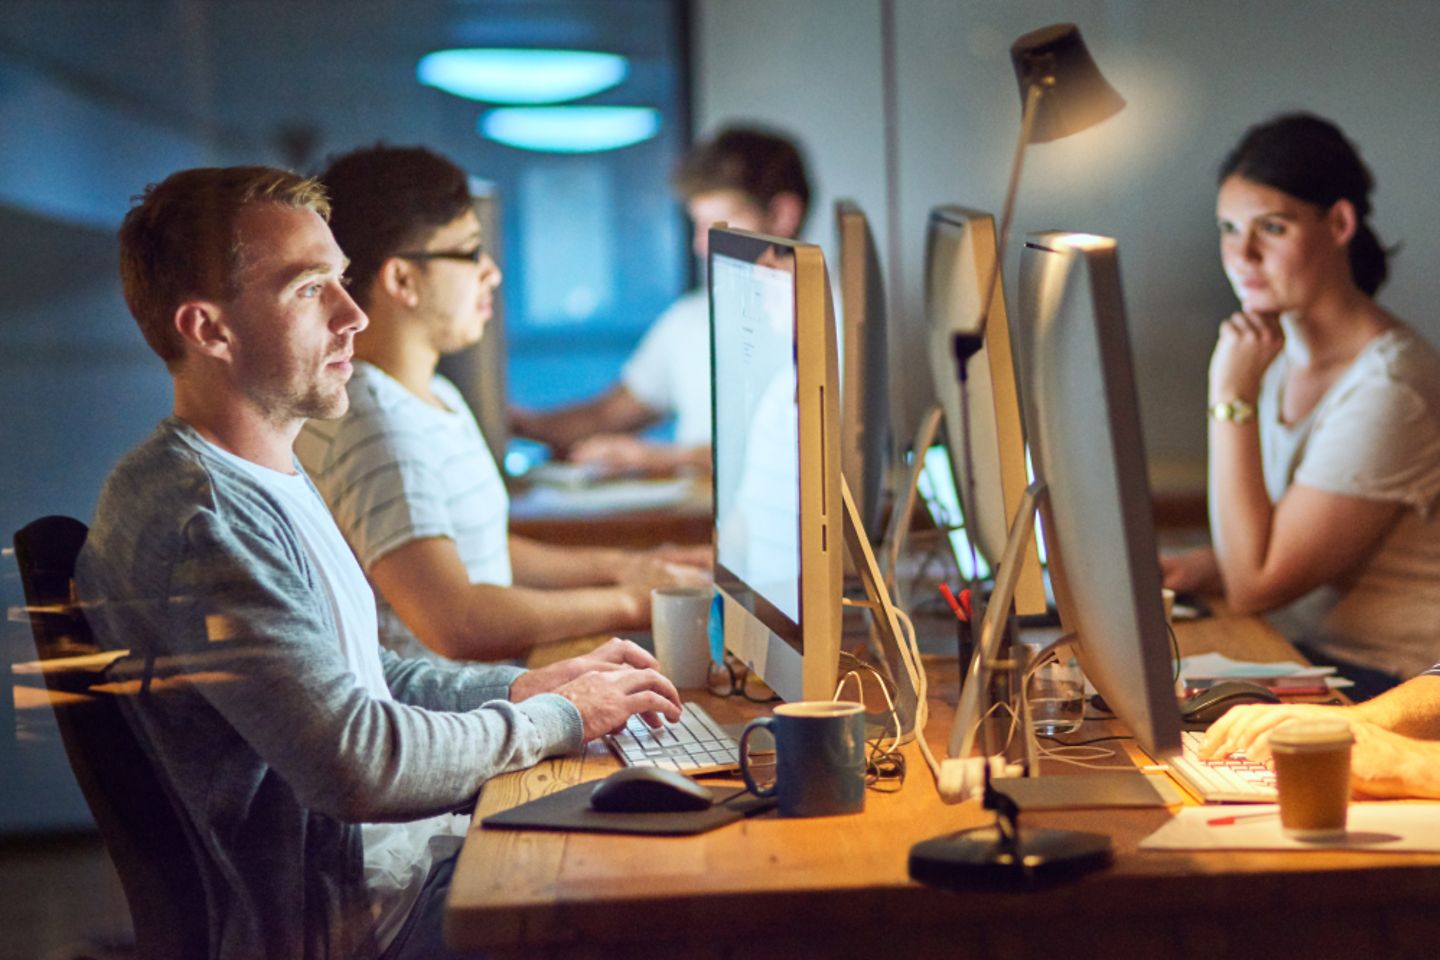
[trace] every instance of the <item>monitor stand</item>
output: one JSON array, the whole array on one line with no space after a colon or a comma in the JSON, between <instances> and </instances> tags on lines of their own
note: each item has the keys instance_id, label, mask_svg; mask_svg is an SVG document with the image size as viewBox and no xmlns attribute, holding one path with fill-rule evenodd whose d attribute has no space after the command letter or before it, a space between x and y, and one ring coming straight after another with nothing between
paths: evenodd
<instances>
[{"instance_id":1,"label":"monitor stand","mask_svg":"<svg viewBox=\"0 0 1440 960\"><path fill-rule=\"evenodd\" d=\"M885 738L897 736L902 743L913 739L919 727L923 734L925 680L918 650L913 641L913 636L902 631L900 619L885 580L882 576L846 479L841 475L841 490L845 519L843 525L847 552L864 587L866 601L846 601L867 608L871 614L871 648L879 666L890 682L895 719L882 712L867 715L867 736Z\"/></svg>"},{"instance_id":2,"label":"monitor stand","mask_svg":"<svg viewBox=\"0 0 1440 960\"><path fill-rule=\"evenodd\" d=\"M969 758L973 754L979 722L990 705L983 702L993 669L1015 670L1011 693L1024 747L1025 777L1039 778L1038 745L1024 693L1029 651L1019 643L1020 625L1016 624L1011 652L999 649L1003 638L1013 633L1007 629L1022 557L1034 529L1037 512L1048 517L1045 481L1037 479L1025 490L998 567L994 591L986 608L970 665L960 664L965 675L948 745L949 758ZM1117 788L1124 788L1134 801L1125 805L1164 805L1169 801L1139 770L1127 785L1118 782L1129 777L1119 772L1101 777L1067 776L1045 777L1043 789L1031 783L1016 787L1013 804L1049 809L1114 806ZM1036 653L1040 657L1076 643L1075 634L1065 634ZM997 779L993 789L1008 794L1004 779ZM987 789L991 789L988 763L984 768Z\"/></svg>"}]
</instances>

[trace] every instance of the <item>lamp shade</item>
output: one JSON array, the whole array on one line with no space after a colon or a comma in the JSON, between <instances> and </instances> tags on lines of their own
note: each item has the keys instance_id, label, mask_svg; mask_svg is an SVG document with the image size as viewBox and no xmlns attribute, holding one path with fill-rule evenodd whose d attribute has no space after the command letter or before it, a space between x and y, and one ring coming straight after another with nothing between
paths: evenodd
<instances>
[{"instance_id":1,"label":"lamp shade","mask_svg":"<svg viewBox=\"0 0 1440 960\"><path fill-rule=\"evenodd\" d=\"M1024 34L1011 45L1011 55L1023 104L1030 88L1039 86L1041 94L1036 104L1030 139L1032 143L1049 142L1089 128L1119 111L1125 102L1103 77L1088 51L1075 24L1056 24Z\"/></svg>"}]
</instances>

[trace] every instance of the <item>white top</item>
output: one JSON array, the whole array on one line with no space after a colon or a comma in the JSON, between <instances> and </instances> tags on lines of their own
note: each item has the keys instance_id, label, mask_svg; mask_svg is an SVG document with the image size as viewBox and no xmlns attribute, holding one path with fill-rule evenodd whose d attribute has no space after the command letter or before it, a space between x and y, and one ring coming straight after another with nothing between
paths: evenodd
<instances>
[{"instance_id":1,"label":"white top","mask_svg":"<svg viewBox=\"0 0 1440 960\"><path fill-rule=\"evenodd\" d=\"M1375 552L1339 582L1321 587L1272 615L1273 622L1292 640L1303 641L1324 652L1405 678L1423 672L1440 658L1440 525L1433 511L1440 493L1440 354L1408 328L1397 328L1371 340L1305 419L1291 426L1281 422L1281 402L1287 362L1283 354L1272 363L1263 380L1258 406L1265 484L1272 501L1278 501L1292 482L1328 492L1399 504L1405 509Z\"/></svg>"},{"instance_id":2,"label":"white top","mask_svg":"<svg viewBox=\"0 0 1440 960\"><path fill-rule=\"evenodd\" d=\"M367 570L391 551L419 539L442 537L454 542L471 582L508 586L512 583L508 538L508 493L479 427L455 385L437 373L430 387L447 409L441 410L420 400L378 367L359 361L349 385L350 411L337 421L309 420L296 442L296 450L361 563ZM441 663L449 662L422 645L383 598L377 598L380 641L403 656L421 656Z\"/></svg>"},{"instance_id":3,"label":"white top","mask_svg":"<svg viewBox=\"0 0 1440 960\"><path fill-rule=\"evenodd\" d=\"M376 605L371 587L316 489L302 471L285 475L210 445L217 454L241 469L276 498L294 525L320 578L340 631L339 642L346 662L363 688L377 700L392 701L378 655ZM434 862L452 855L462 842L470 818L448 814L405 823L369 823L361 825L366 880L380 948L386 949L398 933L420 893Z\"/></svg>"},{"instance_id":4,"label":"white top","mask_svg":"<svg viewBox=\"0 0 1440 960\"><path fill-rule=\"evenodd\" d=\"M711 439L711 379L708 293L703 287L683 295L664 311L645 335L621 372L621 382L634 397L658 412L675 417L674 443L685 446L708 446Z\"/></svg>"}]
</instances>

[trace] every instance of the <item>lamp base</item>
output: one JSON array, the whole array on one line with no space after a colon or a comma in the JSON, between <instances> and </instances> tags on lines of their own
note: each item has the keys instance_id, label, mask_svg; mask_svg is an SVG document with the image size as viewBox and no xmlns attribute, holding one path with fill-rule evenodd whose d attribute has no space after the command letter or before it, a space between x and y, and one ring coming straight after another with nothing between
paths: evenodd
<instances>
[{"instance_id":1,"label":"lamp base","mask_svg":"<svg viewBox=\"0 0 1440 960\"><path fill-rule=\"evenodd\" d=\"M911 848L908 863L909 876L918 882L940 887L965 890L1035 889L1072 879L1109 865L1113 860L1110 837L1098 834L1055 830L1031 830L1019 834L1012 844L1006 843L998 827L981 827L921 842Z\"/></svg>"}]
</instances>

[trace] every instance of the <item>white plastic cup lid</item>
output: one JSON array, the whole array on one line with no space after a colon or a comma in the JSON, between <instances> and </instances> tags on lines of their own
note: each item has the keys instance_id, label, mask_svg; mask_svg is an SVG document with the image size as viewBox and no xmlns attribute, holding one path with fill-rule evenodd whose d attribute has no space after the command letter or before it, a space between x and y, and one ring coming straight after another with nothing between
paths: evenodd
<instances>
[{"instance_id":1,"label":"white plastic cup lid","mask_svg":"<svg viewBox=\"0 0 1440 960\"><path fill-rule=\"evenodd\" d=\"M1269 734L1269 742L1272 750L1277 748L1295 751L1326 750L1353 744L1354 737L1347 722L1340 719L1319 720L1293 720L1280 725Z\"/></svg>"}]
</instances>

